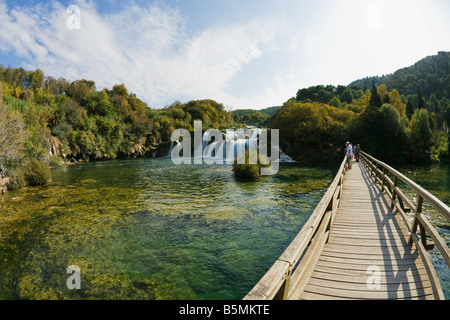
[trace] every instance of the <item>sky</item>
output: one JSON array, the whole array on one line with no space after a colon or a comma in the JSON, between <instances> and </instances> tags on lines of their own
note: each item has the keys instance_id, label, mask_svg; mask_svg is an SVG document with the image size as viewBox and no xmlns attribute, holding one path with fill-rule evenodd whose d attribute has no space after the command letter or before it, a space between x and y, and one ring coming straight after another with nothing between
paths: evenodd
<instances>
[{"instance_id":1,"label":"sky","mask_svg":"<svg viewBox=\"0 0 450 320\"><path fill-rule=\"evenodd\" d=\"M185 102L200 99L212 99L223 104L229 110L247 108L258 109L281 105L296 94L298 89L321 84L346 85L359 78L393 73L439 51L450 51L450 0L320 0L314 1L292 0L163 0L152 1L84 0L34 1L0 0L0 65L23 68L29 70L41 69L46 75L71 81L80 79L95 80L97 91L122 83L152 108L161 108L177 101Z\"/></svg>"}]
</instances>

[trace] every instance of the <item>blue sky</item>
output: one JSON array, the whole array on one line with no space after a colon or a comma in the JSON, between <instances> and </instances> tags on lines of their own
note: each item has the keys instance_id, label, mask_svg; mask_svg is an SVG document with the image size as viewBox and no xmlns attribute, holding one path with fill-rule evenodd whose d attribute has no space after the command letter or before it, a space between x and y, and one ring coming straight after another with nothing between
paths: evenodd
<instances>
[{"instance_id":1,"label":"blue sky","mask_svg":"<svg viewBox=\"0 0 450 320\"><path fill-rule=\"evenodd\" d=\"M0 65L30 69L41 68L46 75L65 78L70 81L83 78L95 81L98 90L121 82L153 108L163 107L177 100L184 102L194 99L210 98L223 103L228 109L247 108L258 109L281 104L294 95L299 88L320 84L344 85L362 77L392 73L438 51L450 51L450 2L445 0L323 0L313 1L291 0L216 0L126 1L108 0L20 1L0 0ZM67 28L67 22L78 18L66 10L72 4L80 8L79 28Z\"/></svg>"}]
</instances>

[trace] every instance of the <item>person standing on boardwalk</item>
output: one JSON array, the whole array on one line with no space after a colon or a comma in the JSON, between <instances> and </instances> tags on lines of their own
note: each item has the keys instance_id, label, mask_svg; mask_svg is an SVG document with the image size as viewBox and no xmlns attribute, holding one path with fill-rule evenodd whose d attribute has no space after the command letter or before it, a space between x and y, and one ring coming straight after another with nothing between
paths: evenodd
<instances>
[{"instance_id":1,"label":"person standing on boardwalk","mask_svg":"<svg viewBox=\"0 0 450 320\"><path fill-rule=\"evenodd\" d=\"M348 143L347 141L346 146L346 154L348 162L348 168L349 170L352 169L352 161L353 153L353 149L349 141Z\"/></svg>"},{"instance_id":2,"label":"person standing on boardwalk","mask_svg":"<svg viewBox=\"0 0 450 320\"><path fill-rule=\"evenodd\" d=\"M358 143L355 149L355 158L356 162L359 162L359 158L361 150L360 146Z\"/></svg>"}]
</instances>

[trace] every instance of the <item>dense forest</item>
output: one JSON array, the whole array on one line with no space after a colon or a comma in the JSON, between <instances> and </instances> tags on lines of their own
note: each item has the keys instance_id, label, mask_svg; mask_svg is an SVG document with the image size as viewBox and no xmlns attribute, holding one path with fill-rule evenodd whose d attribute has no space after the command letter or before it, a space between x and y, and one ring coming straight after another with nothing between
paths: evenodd
<instances>
[{"instance_id":1,"label":"dense forest","mask_svg":"<svg viewBox=\"0 0 450 320\"><path fill-rule=\"evenodd\" d=\"M211 128L223 129L241 127L245 125L280 129L280 144L285 153L299 161L337 161L342 158L345 140L360 144L363 150L386 162L438 162L450 159L448 150L450 114L450 53L440 52L435 56L430 56L409 67L389 75L358 80L347 86L320 85L301 89L280 107L273 107L262 110L226 110L222 104L212 100L200 100L184 103L178 102L161 109L151 109L123 84L116 84L111 88L97 89L94 81L82 79L70 82L62 78L57 79L44 75L41 70L28 71L21 68L0 67L0 165L12 179L11 189L26 184L43 184L49 177L49 166L60 165L63 161L70 162L142 156L166 156L169 150L171 135L174 129L181 128L193 131L193 120L202 120L204 130Z\"/></svg>"}]
</instances>

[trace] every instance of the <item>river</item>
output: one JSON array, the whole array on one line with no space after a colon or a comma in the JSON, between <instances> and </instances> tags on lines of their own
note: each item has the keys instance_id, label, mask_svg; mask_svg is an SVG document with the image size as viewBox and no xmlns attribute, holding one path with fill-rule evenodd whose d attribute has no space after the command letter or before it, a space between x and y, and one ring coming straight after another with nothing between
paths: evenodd
<instances>
[{"instance_id":1,"label":"river","mask_svg":"<svg viewBox=\"0 0 450 320\"><path fill-rule=\"evenodd\" d=\"M29 187L7 193L1 205L0 224L0 299L242 299L284 250L304 224L334 178L338 165L305 166L293 163L282 164L276 176L263 177L257 182L237 182L229 165L174 165L170 159L149 159L119 160L88 163L52 169L52 182L42 187ZM81 290L69 290L65 284L69 276L66 272L71 264L80 267Z\"/></svg>"}]
</instances>

